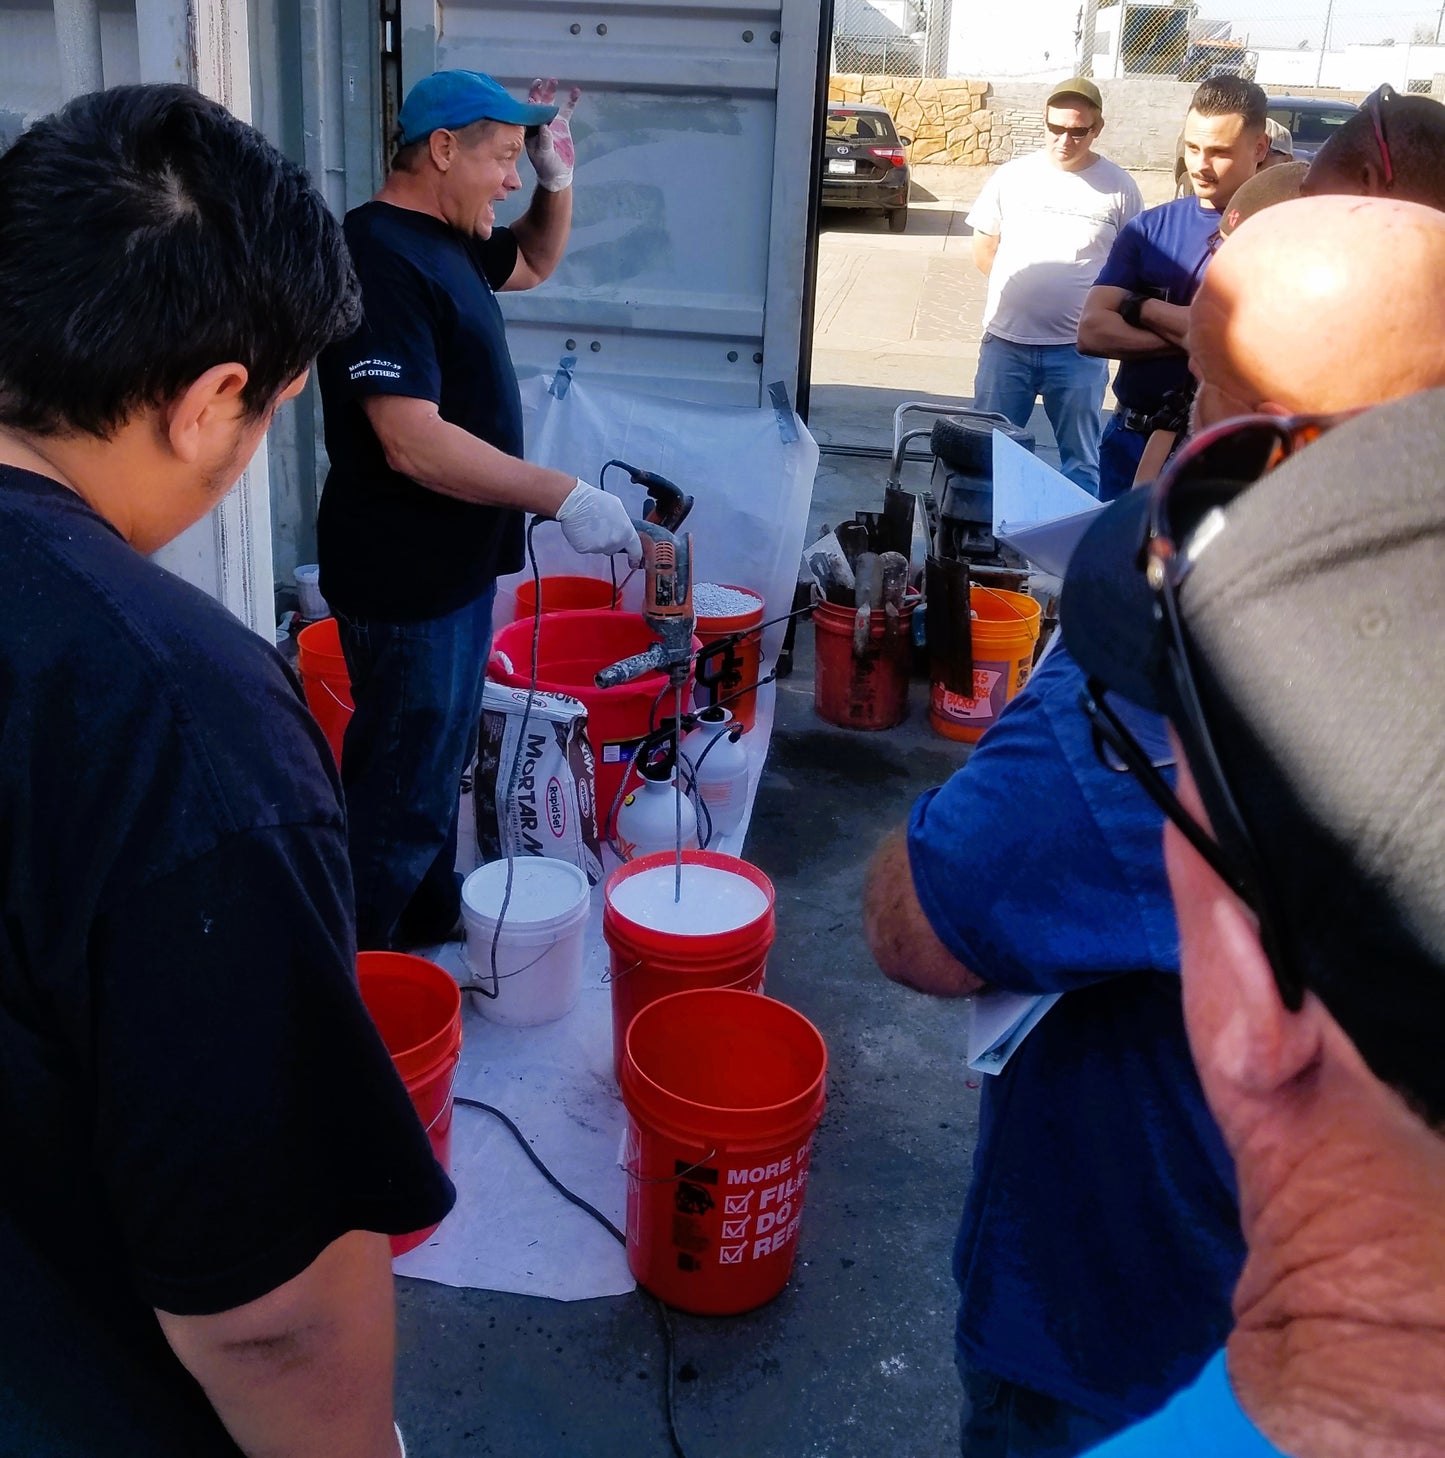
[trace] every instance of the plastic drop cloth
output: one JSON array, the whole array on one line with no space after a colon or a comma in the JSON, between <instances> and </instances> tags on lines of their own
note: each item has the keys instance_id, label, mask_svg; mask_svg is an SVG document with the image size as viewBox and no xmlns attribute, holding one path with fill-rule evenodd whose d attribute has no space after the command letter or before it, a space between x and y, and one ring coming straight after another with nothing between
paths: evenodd
<instances>
[{"instance_id":1,"label":"plastic drop cloth","mask_svg":"<svg viewBox=\"0 0 1445 1458\"><path fill-rule=\"evenodd\" d=\"M767 618L787 613L791 604L818 458L817 446L795 415L796 441L784 443L774 409L737 409L624 393L574 379L562 399L549 393L549 380L535 378L522 382L527 458L598 483L602 464L613 456L662 475L697 499L684 529L694 534L695 579L750 587L764 595ZM455 1091L498 1107L512 1119L556 1178L623 1228L627 1177L617 1161L626 1118L612 1075L610 998L600 884L592 892L581 997L571 1014L548 1026L517 1029L488 1023L464 996L463 1050ZM395 1262L396 1273L443 1283L571 1300L621 1294L634 1288L621 1244L546 1184L501 1123L482 1111L458 1106L452 1126L452 1175L458 1191L458 1205L429 1242ZM714 841L713 848L741 855L774 720L772 685L760 690L756 725L745 738L751 769L747 811L737 831ZM606 560L573 554L555 524L539 526L535 538L541 572L607 577ZM463 947L451 943L431 955L465 984L468 978ZM606 480L640 517L645 494L615 469ZM498 599L498 625L510 621L517 578L504 580ZM765 670L774 661L787 625L779 623L764 634ZM463 864L470 864L471 806L463 805ZM623 598L634 609L640 597L640 573ZM603 853L608 870L618 863L610 850ZM619 558L619 581L629 570Z\"/></svg>"}]
</instances>

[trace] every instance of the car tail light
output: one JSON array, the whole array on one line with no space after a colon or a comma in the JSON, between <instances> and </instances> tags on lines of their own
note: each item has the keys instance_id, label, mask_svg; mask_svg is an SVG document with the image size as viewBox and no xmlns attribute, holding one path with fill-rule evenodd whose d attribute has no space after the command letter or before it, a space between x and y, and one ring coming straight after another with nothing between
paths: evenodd
<instances>
[{"instance_id":1,"label":"car tail light","mask_svg":"<svg viewBox=\"0 0 1445 1458\"><path fill-rule=\"evenodd\" d=\"M905 150L901 147L869 147L870 154L894 165L902 165L906 160Z\"/></svg>"}]
</instances>

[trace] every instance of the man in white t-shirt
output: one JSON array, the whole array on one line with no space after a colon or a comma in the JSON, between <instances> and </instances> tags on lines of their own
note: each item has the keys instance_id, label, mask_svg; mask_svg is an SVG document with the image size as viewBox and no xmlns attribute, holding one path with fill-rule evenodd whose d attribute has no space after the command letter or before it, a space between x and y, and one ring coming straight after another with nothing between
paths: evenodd
<instances>
[{"instance_id":1,"label":"man in white t-shirt","mask_svg":"<svg viewBox=\"0 0 1445 1458\"><path fill-rule=\"evenodd\" d=\"M1079 76L1054 86L1045 105L1046 144L1041 152L1007 163L988 181L966 220L973 230L974 262L989 279L975 396L976 409L1002 414L1019 427L1025 426L1040 394L1058 442L1063 473L1086 490L1098 494L1098 454L1108 362L1080 355L1075 344L1083 303L1121 228L1144 207L1138 187L1123 169L1092 150L1103 125L1102 97L1095 83Z\"/></svg>"}]
</instances>

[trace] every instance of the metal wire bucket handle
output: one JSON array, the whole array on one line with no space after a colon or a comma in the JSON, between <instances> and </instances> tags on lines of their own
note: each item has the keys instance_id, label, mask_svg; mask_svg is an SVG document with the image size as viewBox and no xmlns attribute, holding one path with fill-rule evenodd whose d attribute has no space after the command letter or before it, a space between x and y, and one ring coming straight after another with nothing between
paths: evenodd
<instances>
[{"instance_id":1,"label":"metal wire bucket handle","mask_svg":"<svg viewBox=\"0 0 1445 1458\"><path fill-rule=\"evenodd\" d=\"M629 1165L622 1165L626 1176L640 1184L676 1182L705 1167L707 1162L718 1154L719 1146L713 1146L699 1161L669 1176L657 1177L646 1177L639 1174Z\"/></svg>"},{"instance_id":2,"label":"metal wire bucket handle","mask_svg":"<svg viewBox=\"0 0 1445 1458\"><path fill-rule=\"evenodd\" d=\"M452 1076L448 1086L446 1096L441 1107L433 1118L424 1128L424 1132L429 1135L433 1129L452 1108L452 1100L454 1095L460 1067L460 1055L458 1052L458 1060L453 1069Z\"/></svg>"},{"instance_id":3,"label":"metal wire bucket handle","mask_svg":"<svg viewBox=\"0 0 1445 1458\"><path fill-rule=\"evenodd\" d=\"M977 582L971 582L969 591L982 591L999 598L1003 601L1003 605L1018 619L1022 621L1027 621L1027 615L1018 610L1009 599L1007 594L998 589L994 589Z\"/></svg>"}]
</instances>

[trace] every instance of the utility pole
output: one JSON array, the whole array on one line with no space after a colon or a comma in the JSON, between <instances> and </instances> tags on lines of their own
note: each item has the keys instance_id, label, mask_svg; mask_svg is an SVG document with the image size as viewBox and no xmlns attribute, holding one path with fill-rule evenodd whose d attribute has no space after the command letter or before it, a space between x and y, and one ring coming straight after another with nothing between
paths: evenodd
<instances>
[{"instance_id":1,"label":"utility pole","mask_svg":"<svg viewBox=\"0 0 1445 1458\"><path fill-rule=\"evenodd\" d=\"M1329 46L1330 30L1334 5L1334 0L1328 0L1327 8L1324 25L1324 32L1317 67L1316 87L1321 86L1323 67L1326 52Z\"/></svg>"}]
</instances>

